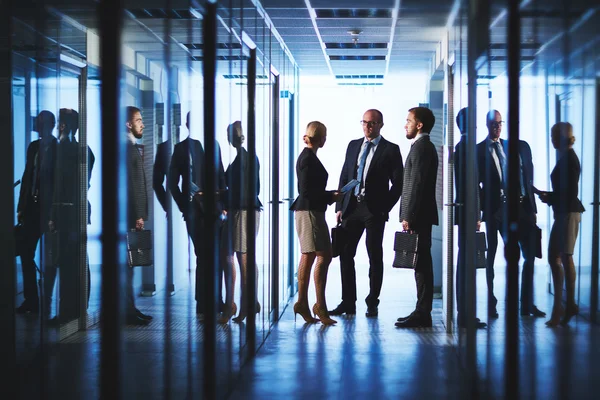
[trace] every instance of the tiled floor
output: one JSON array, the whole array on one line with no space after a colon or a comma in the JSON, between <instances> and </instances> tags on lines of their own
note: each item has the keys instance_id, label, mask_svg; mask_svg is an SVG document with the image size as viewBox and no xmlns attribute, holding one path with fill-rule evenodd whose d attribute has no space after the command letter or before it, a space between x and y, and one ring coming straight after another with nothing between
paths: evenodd
<instances>
[{"instance_id":1,"label":"tiled floor","mask_svg":"<svg viewBox=\"0 0 600 400\"><path fill-rule=\"evenodd\" d=\"M441 300L435 300L433 329L400 330L394 327L395 319L412 311L415 300L414 278L410 271L386 270L378 318L369 319L364 316L368 283L366 267L359 267L357 316L339 318L336 326L306 325L300 317L296 322L290 306L267 338L255 359L242 367L240 361L244 325L231 324L218 327L219 347L217 365L218 397L236 399L467 399L466 375L461 366L461 335L447 334L442 321ZM203 327L193 312L191 296L183 289L167 302L163 293L151 298L138 298L138 306L156 318L149 326L124 329L121 372L124 399L183 399L202 398L202 343ZM595 398L600 385L600 328L578 317L568 328L546 329L543 319L520 319L520 392L523 399ZM42 338L35 330L35 319L19 316L19 346L22 398L98 399L100 395L99 382L100 333L97 328L77 333L58 344L51 332ZM504 398L504 341L503 273L499 269L496 281L500 318L490 322L489 329L478 331L477 338L478 391L480 399ZM546 294L546 270L539 267L536 278L536 301L541 310L550 310L552 297ZM330 271L327 294L330 308L339 302L339 268L335 262ZM478 290L485 292L485 275L478 271ZM311 306L315 298L312 283L309 295ZM478 310L486 310L485 300L479 300ZM40 353L40 341L45 343Z\"/></svg>"}]
</instances>

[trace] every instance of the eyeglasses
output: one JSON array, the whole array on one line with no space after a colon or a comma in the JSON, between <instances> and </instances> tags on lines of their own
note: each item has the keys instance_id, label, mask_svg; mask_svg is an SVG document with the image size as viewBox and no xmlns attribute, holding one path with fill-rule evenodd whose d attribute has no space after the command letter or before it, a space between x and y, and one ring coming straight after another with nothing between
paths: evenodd
<instances>
[{"instance_id":1,"label":"eyeglasses","mask_svg":"<svg viewBox=\"0 0 600 400\"><path fill-rule=\"evenodd\" d=\"M500 127L506 122L504 121L491 121L490 124L493 127Z\"/></svg>"},{"instance_id":2,"label":"eyeglasses","mask_svg":"<svg viewBox=\"0 0 600 400\"><path fill-rule=\"evenodd\" d=\"M364 126L372 127L380 124L380 122L378 121L369 121L361 120L360 123Z\"/></svg>"}]
</instances>

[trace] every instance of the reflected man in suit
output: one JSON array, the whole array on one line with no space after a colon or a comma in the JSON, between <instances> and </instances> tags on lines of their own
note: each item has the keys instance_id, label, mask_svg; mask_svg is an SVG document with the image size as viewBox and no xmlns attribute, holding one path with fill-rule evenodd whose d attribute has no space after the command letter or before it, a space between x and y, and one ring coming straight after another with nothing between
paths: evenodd
<instances>
[{"instance_id":1,"label":"reflected man in suit","mask_svg":"<svg viewBox=\"0 0 600 400\"><path fill-rule=\"evenodd\" d=\"M467 172L477 165L468 166L467 163L468 108L465 107L460 110L456 117L456 123L461 133L461 138L459 142L455 147L454 158L455 185L456 191L455 204L457 204L455 211L455 223L458 227L458 255L456 277L457 323L459 327L466 327L467 323L466 319L465 274L467 267L464 253L467 228L466 223L466 215L464 206L467 193L467 189L465 185ZM477 215L476 230L480 230L481 221L480 202L478 186L476 186L474 191L476 195L476 211ZM487 325L476 318L475 324L476 328L485 328Z\"/></svg>"},{"instance_id":2,"label":"reflected man in suit","mask_svg":"<svg viewBox=\"0 0 600 400\"><path fill-rule=\"evenodd\" d=\"M438 214L436 200L436 187L438 164L438 155L435 146L431 141L429 135L435 123L435 118L431 110L425 107L414 107L409 110L405 127L407 139L412 140L411 148L405 164L403 186L400 210L400 220L404 231L412 231L418 234L418 256L414 274L416 282L417 294L417 301L415 310L408 316L399 318L395 325L402 328L425 327L432 327L431 315L433 298L433 271L431 251L431 245L432 225L438 225Z\"/></svg>"},{"instance_id":3,"label":"reflected man in suit","mask_svg":"<svg viewBox=\"0 0 600 400\"><path fill-rule=\"evenodd\" d=\"M493 318L497 318L497 300L493 292L494 264L498 241L498 231L506 244L507 236L506 205L508 168L508 142L500 138L503 123L501 114L496 110L491 110L487 115L486 122L488 133L488 137L477 145L478 178L480 186L480 195L483 213L483 219L486 223L487 239L488 245L487 256L488 315ZM520 178L518 183L520 187L519 206L519 244L524 260L522 275L521 300L521 316L545 317L545 313L539 310L533 303L533 284L537 234L536 217L537 210L534 197L533 184L533 166L531 149L527 142L520 140L519 144Z\"/></svg>"},{"instance_id":4,"label":"reflected man in suit","mask_svg":"<svg viewBox=\"0 0 600 400\"><path fill-rule=\"evenodd\" d=\"M206 307L202 293L202 285L207 267L204 260L206 252L205 243L206 232L204 227L206 218L218 218L222 215L220 211L215 215L207 213L211 210L204 210L202 203L202 194L204 186L205 164L205 154L202 144L198 140L191 138L190 113L186 117L186 126L190 133L189 137L175 145L169 169L167 183L174 199L185 220L188 234L192 241L196 257L195 295L196 303L196 313L203 316ZM218 192L226 190L225 175L219 144L216 142L216 183ZM224 306L222 301L221 290L222 284L220 282L218 294L222 310ZM217 209L222 209L222 204L218 198ZM199 191L192 196L194 184ZM219 232L213 232L217 240L218 247ZM219 230L221 224L217 224ZM179 186L181 181L181 190Z\"/></svg>"},{"instance_id":5,"label":"reflected man in suit","mask_svg":"<svg viewBox=\"0 0 600 400\"><path fill-rule=\"evenodd\" d=\"M167 212L167 198L168 184L164 184L167 179L172 153L173 146L170 133L167 136L167 140L159 144L158 144L156 153L155 162L153 168L153 189L159 202L166 214ZM177 136L179 136L179 128L177 128ZM177 137L175 142L179 142L179 137Z\"/></svg>"},{"instance_id":6,"label":"reflected man in suit","mask_svg":"<svg viewBox=\"0 0 600 400\"><path fill-rule=\"evenodd\" d=\"M30 143L27 150L25 170L23 174L17 211L17 218L23 229L22 241L18 244L20 252L24 291L24 301L15 311L20 314L39 312L39 297L38 293L35 254L38 243L43 233L47 230L53 196L54 180L54 170L57 148L57 139L52 135L56 122L55 115L49 111L45 110L39 113L34 122L34 130L39 133L40 138Z\"/></svg>"},{"instance_id":7,"label":"reflected man in suit","mask_svg":"<svg viewBox=\"0 0 600 400\"><path fill-rule=\"evenodd\" d=\"M127 145L126 151L127 161L127 191L128 207L127 226L128 230L133 230L140 231L144 230L144 222L148 217L147 185L142 154L137 146L137 140L143 137L144 126L141 112L137 107L128 106L126 109L126 123ZM149 323L152 319L152 317L143 313L135 307L135 302L133 288L133 267L128 266L127 271L126 294L126 323L136 325L144 325Z\"/></svg>"},{"instance_id":8,"label":"reflected man in suit","mask_svg":"<svg viewBox=\"0 0 600 400\"><path fill-rule=\"evenodd\" d=\"M398 201L402 188L403 170L402 157L398 145L390 142L381 136L380 131L384 124L382 113L374 108L365 112L361 121L364 137L350 142L347 148L345 162L340 176L339 189L353 180L358 180L358 186L346 193L342 201L336 204L337 219L347 231L347 241L340 256L342 288L342 302L334 309L330 311L330 315L355 314L357 295L355 263L354 259L359 241L366 229L366 244L369 260L370 293L365 299L367 306L366 317L374 317L378 315L378 306L383 277L383 250L382 243L385 225L389 217L389 212Z\"/></svg>"},{"instance_id":9,"label":"reflected man in suit","mask_svg":"<svg viewBox=\"0 0 600 400\"><path fill-rule=\"evenodd\" d=\"M57 150L57 159L55 165L55 184L51 214L51 218L48 225L50 233L57 231L56 238L58 242L57 249L58 253L46 267L44 272L45 316L49 318L52 298L58 265L61 271L59 292L60 302L58 315L51 322L65 322L79 317L79 301L78 297L79 275L80 218L81 191L85 189L80 186L80 146L75 137L79 127L79 113L73 109L61 108L59 112L59 140ZM95 158L93 153L88 146L88 189ZM90 288L90 275L89 266L87 266L86 279ZM90 222L91 207L88 200L88 225ZM90 293L88 289L88 302Z\"/></svg>"}]
</instances>

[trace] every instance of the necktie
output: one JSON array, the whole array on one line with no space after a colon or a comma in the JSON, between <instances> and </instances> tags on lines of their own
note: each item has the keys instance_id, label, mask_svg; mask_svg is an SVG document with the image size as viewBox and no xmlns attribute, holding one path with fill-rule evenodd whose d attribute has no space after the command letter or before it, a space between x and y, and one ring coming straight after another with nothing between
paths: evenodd
<instances>
[{"instance_id":1,"label":"necktie","mask_svg":"<svg viewBox=\"0 0 600 400\"><path fill-rule=\"evenodd\" d=\"M502 184L503 190L506 190L507 174L508 171L506 158L500 147L501 145L499 141L495 142L493 146L499 161L502 174ZM523 182L523 168L521 156L520 159L519 177L520 189L520 195L523 196L525 195L525 190Z\"/></svg>"},{"instance_id":2,"label":"necktie","mask_svg":"<svg viewBox=\"0 0 600 400\"><path fill-rule=\"evenodd\" d=\"M360 160L357 173L357 180L359 183L355 188L354 193L357 197L359 193L362 186L362 179L364 171L365 163L371 147L373 142L369 141L368 141L362 154Z\"/></svg>"}]
</instances>

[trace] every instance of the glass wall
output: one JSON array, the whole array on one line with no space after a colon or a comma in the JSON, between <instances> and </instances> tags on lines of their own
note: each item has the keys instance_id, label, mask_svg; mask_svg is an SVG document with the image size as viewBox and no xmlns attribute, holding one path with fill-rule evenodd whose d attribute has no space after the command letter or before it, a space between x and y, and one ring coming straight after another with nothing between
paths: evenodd
<instances>
[{"instance_id":1,"label":"glass wall","mask_svg":"<svg viewBox=\"0 0 600 400\"><path fill-rule=\"evenodd\" d=\"M31 372L17 391L25 397L59 393L66 386L83 397L156 396L226 398L244 362L253 357L294 294L294 265L290 237L293 233L286 200L293 197L293 175L288 174L295 124L298 68L260 7L253 2L164 2L151 9L135 1L126 1L122 10L97 8L95 4L55 4L32 14L29 3L15 9L11 35L12 140L11 153L14 188L14 219L17 256L13 265L17 284L8 286L14 299L15 349L18 367ZM58 355L71 343L88 345L89 354L77 363Z\"/></svg>"}]
</instances>

